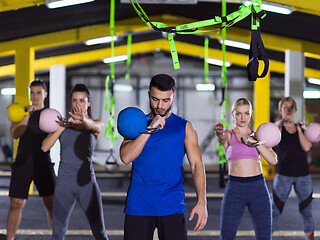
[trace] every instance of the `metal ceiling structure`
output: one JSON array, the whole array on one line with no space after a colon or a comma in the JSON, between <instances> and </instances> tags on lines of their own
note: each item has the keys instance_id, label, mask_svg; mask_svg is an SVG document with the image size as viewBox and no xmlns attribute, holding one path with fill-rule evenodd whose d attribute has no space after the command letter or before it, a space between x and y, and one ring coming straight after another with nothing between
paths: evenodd
<instances>
[{"instance_id":1,"label":"metal ceiling structure","mask_svg":"<svg viewBox=\"0 0 320 240\"><path fill-rule=\"evenodd\" d=\"M106 0L96 0L90 3L57 9L48 9L44 4L45 0L0 0L0 9L1 30L0 41L0 77L15 75L14 57L16 49L27 46L35 50L35 71L48 69L51 65L60 63L68 66L83 65L87 63L101 62L101 59L110 55L110 45L104 44L89 47L84 45L83 41L91 38L108 35L110 31L109 24L110 2ZM261 21L261 28L262 36L270 61L270 70L279 74L284 74L284 52L288 49L304 52L306 57L306 66L305 73L306 77L320 78L320 3L316 0L301 1L297 0L270 0L270 2L292 6L295 11L290 15L282 15L268 12L266 18ZM130 4L116 0L115 17L116 15L115 34L124 38L116 43L115 54L126 53L126 35L130 32L133 36L132 55L152 52L158 50L169 52L169 45L160 33L147 27L137 15ZM164 22L169 26L175 26L186 23L209 19L221 15L221 1L211 0L206 0L193 4L140 4L152 21ZM217 40L220 36L215 32L204 34L176 35L175 39L178 54L198 58L203 56L203 40L206 35L210 37L210 47L209 56L221 57L221 46ZM227 29L227 38L250 43L250 17ZM233 62L235 66L245 67L248 60L248 51L227 47L227 60ZM228 1L227 8L229 13L236 11L242 5L239 0Z\"/></svg>"}]
</instances>

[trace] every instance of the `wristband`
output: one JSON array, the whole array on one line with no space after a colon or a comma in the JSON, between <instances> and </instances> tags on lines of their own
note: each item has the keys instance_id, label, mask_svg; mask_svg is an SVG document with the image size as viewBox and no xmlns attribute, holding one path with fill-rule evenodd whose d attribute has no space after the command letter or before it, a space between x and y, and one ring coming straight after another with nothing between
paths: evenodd
<instances>
[{"instance_id":1,"label":"wristband","mask_svg":"<svg viewBox=\"0 0 320 240\"><path fill-rule=\"evenodd\" d=\"M146 128L146 134L152 134L156 132L161 128L159 127L155 128Z\"/></svg>"},{"instance_id":2,"label":"wristband","mask_svg":"<svg viewBox=\"0 0 320 240\"><path fill-rule=\"evenodd\" d=\"M72 125L72 123L68 121L68 119L67 118L63 118L61 122L61 126L65 126L68 127Z\"/></svg>"},{"instance_id":3,"label":"wristband","mask_svg":"<svg viewBox=\"0 0 320 240\"><path fill-rule=\"evenodd\" d=\"M257 141L258 142L247 142L247 145L251 147L256 147L260 145L261 144Z\"/></svg>"}]
</instances>

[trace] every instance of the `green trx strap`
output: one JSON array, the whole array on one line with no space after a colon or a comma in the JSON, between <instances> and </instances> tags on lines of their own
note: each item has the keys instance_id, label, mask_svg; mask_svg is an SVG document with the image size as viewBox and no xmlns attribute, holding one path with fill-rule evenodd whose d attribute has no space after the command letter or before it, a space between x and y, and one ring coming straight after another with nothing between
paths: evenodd
<instances>
[{"instance_id":1,"label":"green trx strap","mask_svg":"<svg viewBox=\"0 0 320 240\"><path fill-rule=\"evenodd\" d=\"M226 119L226 113L228 110L228 96L227 91L228 85L226 73L227 73L227 69L225 65L226 59L226 47L225 43L226 35L226 28L222 28L222 59L223 63L221 71L221 81L223 86L222 91L222 101L220 105L222 105L221 108L221 112L220 121L230 129L230 125L226 122L225 117ZM223 164L226 163L226 158L223 147L220 143L217 143L217 147L219 154L219 164ZM225 0L223 0L222 3L222 16L226 16L226 4ZM222 26L225 27L223 26L227 23L223 23Z\"/></svg>"},{"instance_id":2,"label":"green trx strap","mask_svg":"<svg viewBox=\"0 0 320 240\"><path fill-rule=\"evenodd\" d=\"M223 60L221 75L221 80L224 87L223 88L223 99L224 107L225 111L228 111L229 108L228 103L228 84L227 77L226 72L227 74L227 68L225 64L226 60L226 47L225 43L226 37L226 28L223 28L222 31L222 62ZM225 16L227 11L226 1L224 0L222 2L222 16ZM222 23L222 26L226 25L226 23ZM221 119L222 120L226 118Z\"/></svg>"},{"instance_id":3,"label":"green trx strap","mask_svg":"<svg viewBox=\"0 0 320 240\"><path fill-rule=\"evenodd\" d=\"M117 128L115 119L114 108L114 96L112 93L110 100L110 114L108 124L108 135L110 138L110 149L113 149L113 142L118 139L118 136L116 132L116 128Z\"/></svg>"},{"instance_id":4,"label":"green trx strap","mask_svg":"<svg viewBox=\"0 0 320 240\"><path fill-rule=\"evenodd\" d=\"M218 150L218 154L219 158L218 157L219 161L219 165L220 164L226 163L226 159L223 147L220 143L217 143L217 146L216 146Z\"/></svg>"},{"instance_id":5,"label":"green trx strap","mask_svg":"<svg viewBox=\"0 0 320 240\"><path fill-rule=\"evenodd\" d=\"M170 48L171 56L173 61L174 69L180 69L179 58L178 60L178 55L174 42L173 34L172 33L168 33L168 39Z\"/></svg>"},{"instance_id":6,"label":"green trx strap","mask_svg":"<svg viewBox=\"0 0 320 240\"><path fill-rule=\"evenodd\" d=\"M114 110L114 94L113 89L115 77L114 61L110 63L110 67L111 83L110 80L110 76L106 76L105 87L105 110L109 110L109 114L108 123L105 129L104 136L105 138L107 134L110 139L110 149L113 149L113 142L118 138L117 133L115 130L116 128L116 124ZM111 57L114 57L114 42L113 38L114 34L115 12L115 0L111 0L110 3L110 35L112 39L111 44ZM109 98L109 83L110 85L110 104L108 104Z\"/></svg>"},{"instance_id":7,"label":"green trx strap","mask_svg":"<svg viewBox=\"0 0 320 240\"><path fill-rule=\"evenodd\" d=\"M223 17L215 16L214 19L200 21L192 23L180 25L175 28L178 34L187 34L191 33L186 30L197 29L191 32L192 33L197 33L214 31L218 31L225 27L229 27L240 21L245 18L251 14L251 10L249 6L240 5L239 10L238 10L228 15ZM198 28L207 27L213 25L225 23L230 22L223 27L218 28L209 30L198 30Z\"/></svg>"},{"instance_id":8,"label":"green trx strap","mask_svg":"<svg viewBox=\"0 0 320 240\"><path fill-rule=\"evenodd\" d=\"M105 83L105 110L108 110L109 94L108 95L109 91L109 86L108 88L109 84L110 77L109 74L106 78Z\"/></svg>"},{"instance_id":9,"label":"green trx strap","mask_svg":"<svg viewBox=\"0 0 320 240\"><path fill-rule=\"evenodd\" d=\"M113 142L118 139L118 136L115 130L116 128L116 124L114 110L114 98L113 89L114 81L111 81L110 83L110 76L107 76L105 82L105 93L106 97L105 98L105 110L108 110L109 108L109 114L108 123L105 129L104 133L104 137L108 136L110 139L110 149L113 149ZM111 91L110 98L110 105L109 102L109 84L110 86L110 93Z\"/></svg>"},{"instance_id":10,"label":"green trx strap","mask_svg":"<svg viewBox=\"0 0 320 240\"><path fill-rule=\"evenodd\" d=\"M252 11L251 9L251 5L246 7L242 4L238 10L226 16L222 17L217 16L209 20L205 20L187 24L180 25L176 27L168 27L166 24L158 22L153 22L151 21L137 1L138 0L130 0L131 4L138 15L146 25L158 31L166 32L168 33L168 37L170 48L171 53L173 61L174 69L178 69L180 68L177 51L176 50L172 33L183 34L188 34L201 33L213 31L218 31L223 28L231 26L245 18L250 15ZM226 25L219 28L208 30L199 30L199 28L207 27L213 25L220 24L227 23Z\"/></svg>"},{"instance_id":11,"label":"green trx strap","mask_svg":"<svg viewBox=\"0 0 320 240\"><path fill-rule=\"evenodd\" d=\"M126 80L130 80L130 75L131 59L131 51L132 35L130 34L128 34L127 39L127 58L128 56L126 63L126 73L125 78Z\"/></svg>"},{"instance_id":12,"label":"green trx strap","mask_svg":"<svg viewBox=\"0 0 320 240\"><path fill-rule=\"evenodd\" d=\"M209 41L208 37L205 38L204 51L204 79L205 83L208 83L209 73L209 65L207 61L208 55L208 51Z\"/></svg>"}]
</instances>

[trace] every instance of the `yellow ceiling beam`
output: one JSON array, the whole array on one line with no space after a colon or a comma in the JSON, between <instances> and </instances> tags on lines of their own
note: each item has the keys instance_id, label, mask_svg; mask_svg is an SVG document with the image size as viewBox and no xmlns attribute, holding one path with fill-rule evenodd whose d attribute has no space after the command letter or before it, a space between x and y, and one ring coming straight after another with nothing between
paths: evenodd
<instances>
[{"instance_id":1,"label":"yellow ceiling beam","mask_svg":"<svg viewBox=\"0 0 320 240\"><path fill-rule=\"evenodd\" d=\"M63 64L67 66L72 66L92 62L101 61L103 58L111 56L111 48L102 49L83 52L46 58L35 60L34 67L35 71L45 70L49 69L52 65L59 64ZM167 39L159 39L161 40L156 40L145 42L136 43L132 44L131 49L132 54L149 52L153 52L159 49L165 51L170 51L169 45ZM204 52L204 47L176 41L177 53L195 57L203 56ZM236 65L246 67L248 60L248 56L242 54L227 52L226 56L226 60L231 62ZM285 64L282 62L270 60L270 71L284 74L285 68ZM16 74L14 64L0 67L0 77L7 76ZM305 77L311 77L315 78L320 76L320 70L305 68ZM209 49L209 57L220 59L222 59L222 54L221 50L213 49ZM114 49L114 55L119 55L126 54L127 50L127 46L119 46ZM183 63L181 63L181 68L183 68Z\"/></svg>"},{"instance_id":2,"label":"yellow ceiling beam","mask_svg":"<svg viewBox=\"0 0 320 240\"><path fill-rule=\"evenodd\" d=\"M45 3L45 0L1 0L0 3L0 12L15 10L22 9L20 8L32 7L41 5Z\"/></svg>"},{"instance_id":3,"label":"yellow ceiling beam","mask_svg":"<svg viewBox=\"0 0 320 240\"><path fill-rule=\"evenodd\" d=\"M0 44L0 56L2 52L7 52L10 50L15 50L19 46L27 46L32 47L36 50L54 47L82 42L89 39L104 36L109 35L110 30L109 25L105 24L98 24L96 25L88 26L67 30L44 34L29 37L2 42ZM122 35L126 32L136 30L139 32L149 30L151 29L145 25L139 24L141 25L121 26L117 27L115 34Z\"/></svg>"},{"instance_id":4,"label":"yellow ceiling beam","mask_svg":"<svg viewBox=\"0 0 320 240\"><path fill-rule=\"evenodd\" d=\"M12 55L13 55L17 52L14 50L6 50L8 51L4 51L0 52L0 57Z\"/></svg>"},{"instance_id":5,"label":"yellow ceiling beam","mask_svg":"<svg viewBox=\"0 0 320 240\"><path fill-rule=\"evenodd\" d=\"M0 69L1 69L0 72L0 77L4 77L14 75L16 70L15 67L15 65L14 64L10 64L10 65L1 66Z\"/></svg>"}]
</instances>

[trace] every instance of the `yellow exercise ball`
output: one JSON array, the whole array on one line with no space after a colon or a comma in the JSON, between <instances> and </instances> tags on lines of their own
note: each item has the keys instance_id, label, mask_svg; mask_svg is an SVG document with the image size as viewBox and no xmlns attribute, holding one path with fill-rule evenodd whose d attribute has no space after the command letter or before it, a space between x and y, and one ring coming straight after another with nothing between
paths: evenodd
<instances>
[{"instance_id":1,"label":"yellow exercise ball","mask_svg":"<svg viewBox=\"0 0 320 240\"><path fill-rule=\"evenodd\" d=\"M24 107L17 103L11 103L7 108L9 119L11 122L16 123L21 121L24 117L24 116L29 114L29 113L25 111Z\"/></svg>"}]
</instances>

